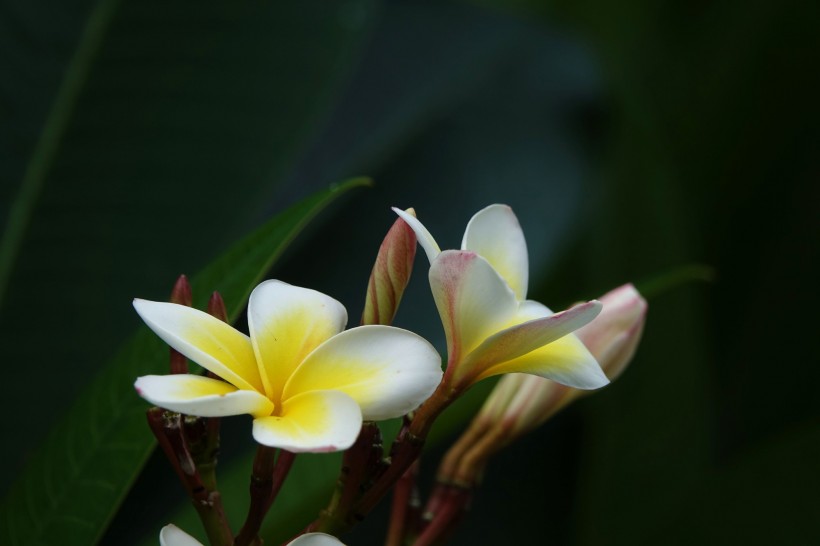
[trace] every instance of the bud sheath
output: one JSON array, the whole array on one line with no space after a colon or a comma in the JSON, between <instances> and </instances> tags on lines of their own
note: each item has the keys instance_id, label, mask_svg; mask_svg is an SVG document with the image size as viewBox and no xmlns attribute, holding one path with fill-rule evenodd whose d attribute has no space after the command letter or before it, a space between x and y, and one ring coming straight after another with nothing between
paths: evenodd
<instances>
[{"instance_id":1,"label":"bud sheath","mask_svg":"<svg viewBox=\"0 0 820 546\"><path fill-rule=\"evenodd\" d=\"M390 325L394 318L405 289L410 279L416 251L416 236L412 229L403 220L397 219L389 230L380 247L370 278L361 323L367 325L379 324L384 325ZM415 211L411 208L405 211L415 217Z\"/></svg>"}]
</instances>

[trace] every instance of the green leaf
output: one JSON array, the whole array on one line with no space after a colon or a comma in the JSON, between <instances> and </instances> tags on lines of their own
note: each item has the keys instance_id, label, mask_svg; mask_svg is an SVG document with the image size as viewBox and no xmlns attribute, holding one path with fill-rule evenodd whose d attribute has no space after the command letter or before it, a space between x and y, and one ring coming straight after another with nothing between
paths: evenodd
<instances>
[{"instance_id":1,"label":"green leaf","mask_svg":"<svg viewBox=\"0 0 820 546\"><path fill-rule=\"evenodd\" d=\"M154 446L154 441L145 424L146 405L132 390L132 382L139 375L162 370L167 367L167 350L158 338L143 327L125 346L88 387L77 402L36 453L0 508L0 543L9 545L36 544L93 544L99 539ZM367 179L353 179L309 198L286 210L234 246L191 281L196 304L201 307L213 288L220 290L228 303L231 321L239 314L250 291L298 233L328 204L350 189L368 184Z\"/></svg>"},{"instance_id":2,"label":"green leaf","mask_svg":"<svg viewBox=\"0 0 820 546\"><path fill-rule=\"evenodd\" d=\"M11 6L0 20L0 49L8 53L8 62L0 62L0 223L0 258L9 280L0 311L0 339L6 362L25 362L25 366L8 366L3 375L8 384L33 385L48 403L28 407L26 420L8 420L5 433L14 438L17 448L0 450L0 492L4 494L30 454L88 381L126 338L138 320L127 303L135 294L154 299L167 296L167 282L181 272L199 271L220 252L282 208L357 172L324 179L313 187L290 187L285 195L272 195L289 177L322 126L322 119L355 66L355 55L367 33L374 3L370 0L292 3L218 1L203 3L120 0L96 0L92 2L26 2ZM10 389L3 410L29 405L27 389ZM43 345L43 332L49 332L48 350L35 350Z\"/></svg>"}]
</instances>

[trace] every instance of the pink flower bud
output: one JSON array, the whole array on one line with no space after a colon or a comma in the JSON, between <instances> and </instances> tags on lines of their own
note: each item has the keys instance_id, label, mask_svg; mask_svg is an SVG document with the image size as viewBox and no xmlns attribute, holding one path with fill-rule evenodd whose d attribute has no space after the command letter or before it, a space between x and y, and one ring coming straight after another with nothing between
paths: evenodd
<instances>
[{"instance_id":1,"label":"pink flower bud","mask_svg":"<svg viewBox=\"0 0 820 546\"><path fill-rule=\"evenodd\" d=\"M626 284L609 292L600 298L603 308L600 314L591 322L575 332L575 333L598 361L608 378L613 380L620 375L631 361L641 337L648 304L632 284Z\"/></svg>"},{"instance_id":2,"label":"pink flower bud","mask_svg":"<svg viewBox=\"0 0 820 546\"><path fill-rule=\"evenodd\" d=\"M192 304L192 293L191 286L185 274L180 275L175 283L171 293L169 301L176 304L185 305L190 307Z\"/></svg>"},{"instance_id":3,"label":"pink flower bud","mask_svg":"<svg viewBox=\"0 0 820 546\"><path fill-rule=\"evenodd\" d=\"M501 379L483 406L475 421L483 421L483 427L500 427L505 430L498 448L540 425L562 408L584 392L564 386L538 376L519 374L508 374ZM624 371L634 354L641 337L648 305L632 284L626 284L607 293L598 300L604 305L601 312L592 322L574 332L596 359L609 379L613 380Z\"/></svg>"},{"instance_id":4,"label":"pink flower bud","mask_svg":"<svg viewBox=\"0 0 820 546\"><path fill-rule=\"evenodd\" d=\"M211 296L208 303L207 310L208 314L224 322L228 322L227 311L226 306L222 297L218 291L214 291Z\"/></svg>"},{"instance_id":5,"label":"pink flower bud","mask_svg":"<svg viewBox=\"0 0 820 546\"><path fill-rule=\"evenodd\" d=\"M361 323L365 325L390 325L394 318L405 289L410 279L416 251L416 235L403 219L397 219L387 234L380 247L370 278ZM415 216L414 209L407 209L407 213Z\"/></svg>"},{"instance_id":6,"label":"pink flower bud","mask_svg":"<svg viewBox=\"0 0 820 546\"><path fill-rule=\"evenodd\" d=\"M169 300L172 303L188 306L192 306L192 290L186 275L182 274L178 278L173 287ZM189 372L187 358L172 348L170 350L170 370L172 374L184 374Z\"/></svg>"}]
</instances>

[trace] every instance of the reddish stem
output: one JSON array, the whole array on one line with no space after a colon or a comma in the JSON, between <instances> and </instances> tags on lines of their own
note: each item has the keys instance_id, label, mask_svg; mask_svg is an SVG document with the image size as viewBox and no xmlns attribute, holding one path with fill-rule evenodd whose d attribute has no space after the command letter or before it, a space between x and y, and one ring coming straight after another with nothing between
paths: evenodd
<instances>
[{"instance_id":1,"label":"reddish stem","mask_svg":"<svg viewBox=\"0 0 820 546\"><path fill-rule=\"evenodd\" d=\"M385 546L401 546L408 533L414 531L414 520L419 508L419 502L416 485L420 461L416 460L397 482L393 492L393 499L391 511L390 524L386 540Z\"/></svg>"},{"instance_id":2,"label":"reddish stem","mask_svg":"<svg viewBox=\"0 0 820 546\"><path fill-rule=\"evenodd\" d=\"M208 488L203 482L188 448L183 429L181 415L159 408L150 408L147 413L148 423L160 446L177 474L201 520L212 546L230 546L233 542L233 536L227 521L219 492Z\"/></svg>"},{"instance_id":3,"label":"reddish stem","mask_svg":"<svg viewBox=\"0 0 820 546\"><path fill-rule=\"evenodd\" d=\"M277 497L291 469L296 456L295 453L281 449L274 467L270 493L265 510L267 512Z\"/></svg>"},{"instance_id":4,"label":"reddish stem","mask_svg":"<svg viewBox=\"0 0 820 546\"><path fill-rule=\"evenodd\" d=\"M252 544L261 544L258 534L265 516L279 492L291 468L296 454L281 449L278 458L276 458L276 448L260 445L255 456L249 489L251 501L246 519L235 541L235 546L246 546Z\"/></svg>"},{"instance_id":5,"label":"reddish stem","mask_svg":"<svg viewBox=\"0 0 820 546\"><path fill-rule=\"evenodd\" d=\"M471 496L471 489L446 485L446 493L443 497L440 507L430 523L414 543L413 546L430 546L437 544L451 534L455 526L467 510Z\"/></svg>"}]
</instances>

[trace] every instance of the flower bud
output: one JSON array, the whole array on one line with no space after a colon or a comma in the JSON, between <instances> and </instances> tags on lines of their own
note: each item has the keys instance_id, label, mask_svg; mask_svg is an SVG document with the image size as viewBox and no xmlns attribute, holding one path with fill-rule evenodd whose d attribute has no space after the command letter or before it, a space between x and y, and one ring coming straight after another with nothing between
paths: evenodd
<instances>
[{"instance_id":1,"label":"flower bud","mask_svg":"<svg viewBox=\"0 0 820 546\"><path fill-rule=\"evenodd\" d=\"M379 324L384 325L390 325L394 318L404 291L410 279L416 251L416 235L403 219L397 219L388 232L380 247L370 278L361 323L367 325ZM415 211L411 208L405 211L415 217Z\"/></svg>"},{"instance_id":2,"label":"flower bud","mask_svg":"<svg viewBox=\"0 0 820 546\"><path fill-rule=\"evenodd\" d=\"M183 274L179 276L172 289L169 301L176 304L188 306L192 306L192 292L191 287L186 275Z\"/></svg>"},{"instance_id":3,"label":"flower bud","mask_svg":"<svg viewBox=\"0 0 820 546\"><path fill-rule=\"evenodd\" d=\"M214 291L211 296L208 303L207 310L208 314L224 322L228 322L227 311L226 306L222 297L218 291Z\"/></svg>"},{"instance_id":4,"label":"flower bud","mask_svg":"<svg viewBox=\"0 0 820 546\"><path fill-rule=\"evenodd\" d=\"M632 284L626 284L609 292L599 299L603 304L603 310L592 322L578 330L575 333L595 357L610 380L614 380L623 372L633 356L641 337L648 304Z\"/></svg>"},{"instance_id":5,"label":"flower bud","mask_svg":"<svg viewBox=\"0 0 820 546\"><path fill-rule=\"evenodd\" d=\"M192 290L186 275L183 274L179 276L172 289L169 301L179 305L192 306ZM184 374L189 372L187 358L172 348L170 350L170 370L172 374Z\"/></svg>"},{"instance_id":6,"label":"flower bud","mask_svg":"<svg viewBox=\"0 0 820 546\"><path fill-rule=\"evenodd\" d=\"M504 444L542 424L555 413L584 392L564 386L538 376L519 374L508 374L501 379L486 401L476 419L485 423L492 422L505 429ZM599 363L609 379L613 380L622 373L634 355L642 332L648 305L632 284L626 284L609 292L600 298L603 308L600 314L591 322L575 332Z\"/></svg>"}]
</instances>

